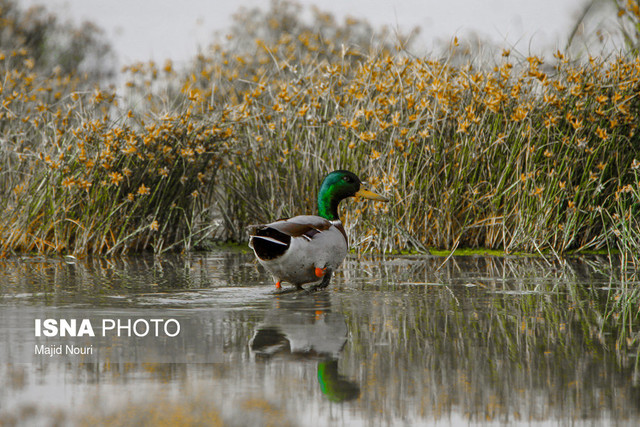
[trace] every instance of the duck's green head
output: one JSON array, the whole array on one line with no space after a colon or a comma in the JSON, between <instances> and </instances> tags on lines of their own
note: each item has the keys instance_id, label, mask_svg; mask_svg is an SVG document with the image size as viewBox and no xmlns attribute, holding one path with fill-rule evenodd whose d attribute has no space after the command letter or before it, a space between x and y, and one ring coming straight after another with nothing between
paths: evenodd
<instances>
[{"instance_id":1,"label":"duck's green head","mask_svg":"<svg viewBox=\"0 0 640 427\"><path fill-rule=\"evenodd\" d=\"M354 173L344 170L336 170L326 176L321 185L318 195L318 212L320 216L330 220L339 220L338 209L339 202L349 197L360 197L380 201L388 201L387 199L375 193L361 188L362 182Z\"/></svg>"}]
</instances>

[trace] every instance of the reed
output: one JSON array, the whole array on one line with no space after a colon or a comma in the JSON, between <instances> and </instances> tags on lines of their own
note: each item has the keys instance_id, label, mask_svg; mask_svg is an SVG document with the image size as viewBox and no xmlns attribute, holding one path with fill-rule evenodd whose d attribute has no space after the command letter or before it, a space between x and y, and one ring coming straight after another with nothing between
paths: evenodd
<instances>
[{"instance_id":1,"label":"reed","mask_svg":"<svg viewBox=\"0 0 640 427\"><path fill-rule=\"evenodd\" d=\"M1 59L4 142L2 152L1 205L5 212L0 223L0 246L4 254L25 251L83 254L197 248L214 239L244 241L246 225L315 210L315 195L322 175L335 168L352 169L393 200L390 204L350 205L344 214L351 242L357 251L424 251L429 248L481 247L506 251L562 254L588 250L622 251L632 261L638 254L636 214L638 199L638 126L640 62L636 56L594 57L575 62L559 51L549 59L534 56L522 57L505 50L499 58L460 63L460 42L454 38L446 56L418 58L407 53L412 35L390 35L359 22L336 23L332 16L316 11L310 24L301 19L297 4L276 1L267 12L255 11L240 14L230 36L200 53L185 70L177 70L172 62L132 64L121 72L126 86L121 90L88 84L63 73L29 72L29 52L17 50Z\"/></svg>"}]
</instances>

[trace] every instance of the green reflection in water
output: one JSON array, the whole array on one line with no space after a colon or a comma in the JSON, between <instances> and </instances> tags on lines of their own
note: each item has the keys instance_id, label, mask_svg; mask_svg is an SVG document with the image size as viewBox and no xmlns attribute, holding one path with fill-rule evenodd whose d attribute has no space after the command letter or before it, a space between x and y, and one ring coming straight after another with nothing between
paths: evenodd
<instances>
[{"instance_id":1,"label":"green reflection in water","mask_svg":"<svg viewBox=\"0 0 640 427\"><path fill-rule=\"evenodd\" d=\"M359 396L360 390L358 385L342 376L338 370L338 360L326 360L318 363L318 380L322 392L330 400L334 402L342 402L355 399Z\"/></svg>"}]
</instances>

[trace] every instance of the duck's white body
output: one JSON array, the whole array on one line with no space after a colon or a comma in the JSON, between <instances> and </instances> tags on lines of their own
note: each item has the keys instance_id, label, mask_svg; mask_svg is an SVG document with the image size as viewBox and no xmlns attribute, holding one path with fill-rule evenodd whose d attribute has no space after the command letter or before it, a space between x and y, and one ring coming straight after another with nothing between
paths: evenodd
<instances>
[{"instance_id":1,"label":"duck's white body","mask_svg":"<svg viewBox=\"0 0 640 427\"><path fill-rule=\"evenodd\" d=\"M301 215L292 218L254 227L251 233L249 245L254 251L258 260L274 277L277 283L284 281L288 282L299 288L304 284L316 282L330 278L331 272L340 266L347 254L348 246L346 236L340 220L331 221L318 216L306 215Z\"/></svg>"}]
</instances>

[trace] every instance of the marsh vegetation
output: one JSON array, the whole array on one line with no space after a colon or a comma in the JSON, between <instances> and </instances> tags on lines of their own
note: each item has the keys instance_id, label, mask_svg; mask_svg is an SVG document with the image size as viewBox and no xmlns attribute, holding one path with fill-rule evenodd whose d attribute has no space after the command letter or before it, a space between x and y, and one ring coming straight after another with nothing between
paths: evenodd
<instances>
[{"instance_id":1,"label":"marsh vegetation","mask_svg":"<svg viewBox=\"0 0 640 427\"><path fill-rule=\"evenodd\" d=\"M314 210L318 182L329 169L348 168L366 177L373 186L393 199L389 205L351 205L344 213L355 251L400 252L469 247L557 254L589 250L619 251L633 259L638 251L639 149L638 136L640 61L631 53L573 58L560 51L547 58L503 50L497 57L480 58L455 37L442 53L416 57L410 51L413 34L391 34L354 19L339 23L330 15L314 9L310 20L302 20L299 4L273 1L270 9L239 12L229 34L200 53L186 68L177 69L172 62L131 64L121 69L122 88L104 83L90 66L109 52L96 30L86 27L65 39L58 22L19 11L11 1L4 1L5 31L24 35L3 38L0 66L2 75L0 124L2 128L0 249L3 255L26 252L84 255L201 248L216 240L245 241L245 225ZM620 4L621 19L637 19L637 3ZM83 51L74 48L80 41L73 36L90 40ZM52 54L49 40L60 40Z\"/></svg>"}]
</instances>

